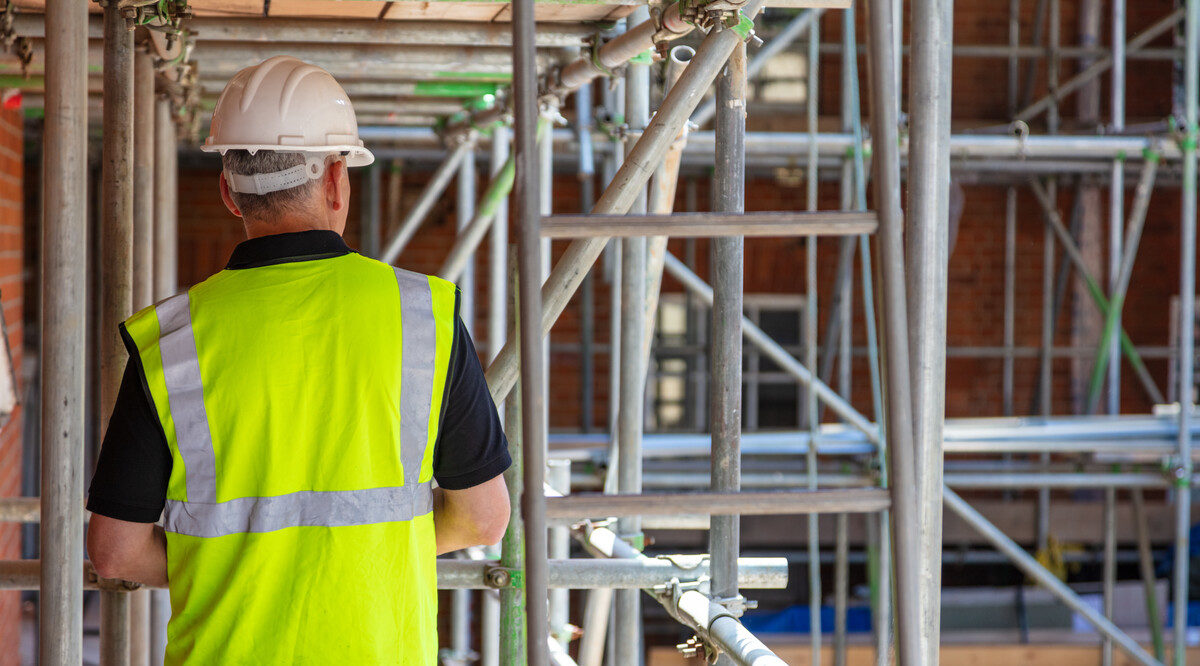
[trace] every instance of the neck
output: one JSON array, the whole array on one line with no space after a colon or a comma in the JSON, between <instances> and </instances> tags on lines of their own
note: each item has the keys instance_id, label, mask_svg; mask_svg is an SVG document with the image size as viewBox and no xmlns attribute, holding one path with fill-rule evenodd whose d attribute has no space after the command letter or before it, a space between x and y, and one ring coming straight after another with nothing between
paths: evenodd
<instances>
[{"instance_id":1,"label":"neck","mask_svg":"<svg viewBox=\"0 0 1200 666\"><path fill-rule=\"evenodd\" d=\"M334 230L327 220L315 215L285 215L268 220L254 220L244 219L244 225L247 239L251 239L270 235L299 232L311 230Z\"/></svg>"}]
</instances>

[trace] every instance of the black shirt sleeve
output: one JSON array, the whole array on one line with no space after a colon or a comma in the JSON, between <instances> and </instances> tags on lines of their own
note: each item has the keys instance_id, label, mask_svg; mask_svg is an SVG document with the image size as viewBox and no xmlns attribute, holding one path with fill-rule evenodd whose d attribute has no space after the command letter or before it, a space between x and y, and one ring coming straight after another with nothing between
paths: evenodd
<instances>
[{"instance_id":1,"label":"black shirt sleeve","mask_svg":"<svg viewBox=\"0 0 1200 666\"><path fill-rule=\"evenodd\" d=\"M141 366L135 355L127 363L90 486L87 509L94 513L129 522L152 523L159 519L165 504L166 492L172 466L172 460L166 440L143 383Z\"/></svg>"},{"instance_id":2,"label":"black shirt sleeve","mask_svg":"<svg viewBox=\"0 0 1200 666\"><path fill-rule=\"evenodd\" d=\"M506 436L503 431L500 419L485 380L484 372L469 333L461 319L456 319L456 325L449 377L447 381L439 431L434 450L434 476L440 487L452 490L462 490L484 483L503 473L511 464Z\"/></svg>"}]
</instances>

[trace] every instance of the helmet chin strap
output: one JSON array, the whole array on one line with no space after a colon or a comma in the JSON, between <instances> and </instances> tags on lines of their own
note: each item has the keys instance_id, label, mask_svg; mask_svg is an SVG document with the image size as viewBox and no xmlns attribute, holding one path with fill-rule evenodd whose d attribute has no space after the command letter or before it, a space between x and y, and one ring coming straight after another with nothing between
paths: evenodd
<instances>
[{"instance_id":1,"label":"helmet chin strap","mask_svg":"<svg viewBox=\"0 0 1200 666\"><path fill-rule=\"evenodd\" d=\"M325 155L306 155L304 163L278 172L250 174L234 174L227 170L224 171L225 178L231 190L237 193L244 193L260 195L290 189L321 178L325 170Z\"/></svg>"}]
</instances>

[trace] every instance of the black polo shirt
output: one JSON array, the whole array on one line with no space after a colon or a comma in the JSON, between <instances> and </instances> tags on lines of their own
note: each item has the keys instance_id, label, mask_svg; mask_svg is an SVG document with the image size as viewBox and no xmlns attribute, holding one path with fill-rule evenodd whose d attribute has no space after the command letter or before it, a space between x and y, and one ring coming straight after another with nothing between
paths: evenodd
<instances>
[{"instance_id":1,"label":"black polo shirt","mask_svg":"<svg viewBox=\"0 0 1200 666\"><path fill-rule=\"evenodd\" d=\"M87 509L100 515L132 522L157 522L163 509L172 462L166 439L146 389L139 357L125 335L131 355L128 361L89 490ZM449 375L442 404L441 424L434 449L434 477L440 487L457 490L479 485L503 473L511 464L501 423L485 381L483 371L468 330L457 316ZM336 232L316 230L255 238L237 245L225 269L236 270L300 261L316 261L345 255L352 251Z\"/></svg>"}]
</instances>

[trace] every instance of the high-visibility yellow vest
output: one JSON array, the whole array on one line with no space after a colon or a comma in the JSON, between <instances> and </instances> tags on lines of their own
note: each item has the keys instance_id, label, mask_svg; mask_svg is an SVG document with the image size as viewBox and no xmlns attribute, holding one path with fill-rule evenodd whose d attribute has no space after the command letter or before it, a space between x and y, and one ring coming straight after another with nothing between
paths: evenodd
<instances>
[{"instance_id":1,"label":"high-visibility yellow vest","mask_svg":"<svg viewBox=\"0 0 1200 666\"><path fill-rule=\"evenodd\" d=\"M173 460L164 515L172 616L168 629L167 664L347 664L435 665L437 652L435 539L432 512L432 461L453 342L456 290L448 281L404 271L352 253L342 256L221 272L190 290L137 313L125 323L126 335L136 348Z\"/></svg>"}]
</instances>

